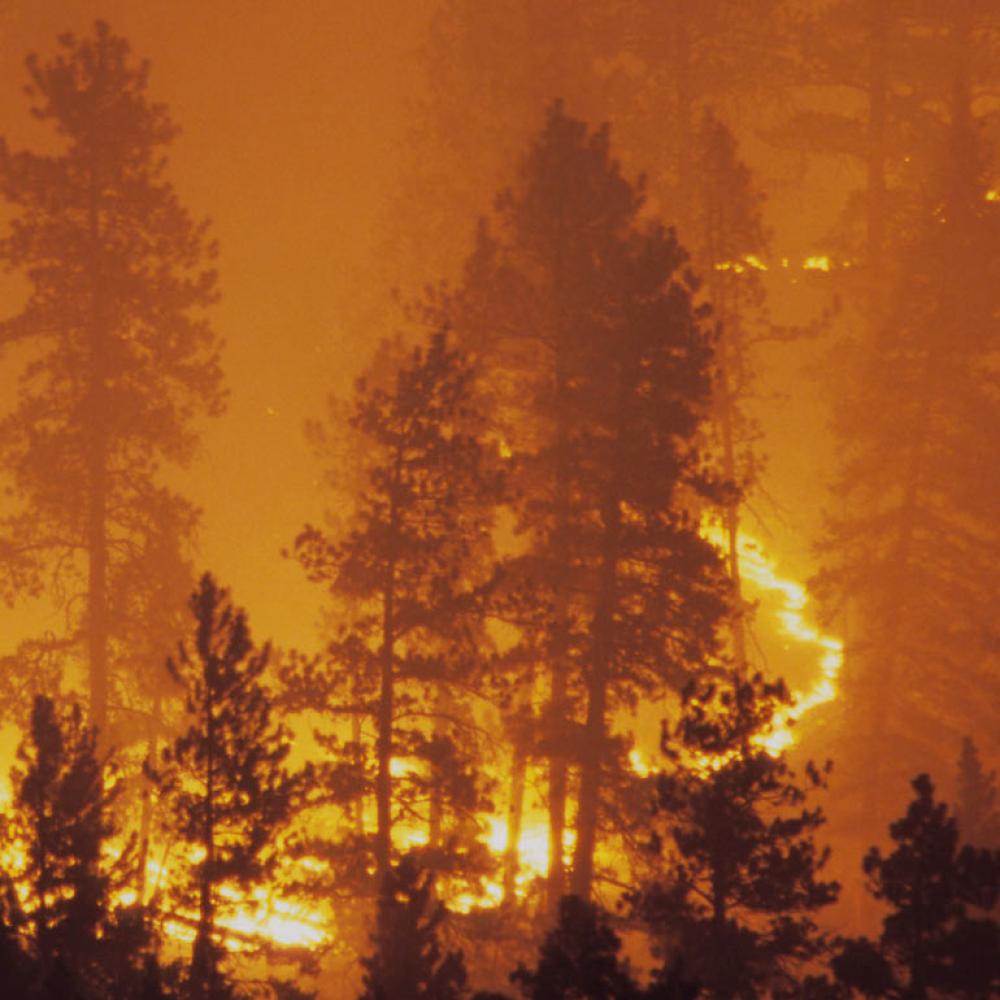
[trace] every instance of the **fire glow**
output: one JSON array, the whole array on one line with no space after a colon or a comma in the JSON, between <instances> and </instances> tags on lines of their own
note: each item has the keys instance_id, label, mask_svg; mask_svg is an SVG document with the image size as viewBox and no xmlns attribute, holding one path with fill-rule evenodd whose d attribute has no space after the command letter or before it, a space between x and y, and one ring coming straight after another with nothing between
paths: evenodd
<instances>
[{"instance_id":1,"label":"fire glow","mask_svg":"<svg viewBox=\"0 0 1000 1000\"><path fill-rule=\"evenodd\" d=\"M770 732L759 736L758 743L776 755L795 743L793 728L809 711L836 699L838 691L838 679L843 663L843 642L838 638L825 634L810 622L806 611L809 599L806 589L801 583L781 576L774 560L766 554L762 545L754 536L741 532L738 541L740 576L760 591L777 596L780 606L773 614L778 634L794 642L816 650L818 657L818 675L805 689L792 690L793 704L779 713ZM702 530L707 538L721 547L724 540L722 527L708 523Z\"/></svg>"},{"instance_id":2,"label":"fire glow","mask_svg":"<svg viewBox=\"0 0 1000 1000\"><path fill-rule=\"evenodd\" d=\"M738 543L740 574L751 590L776 598L778 606L761 615L761 624L795 644L816 650L818 674L806 688L792 691L794 702L780 713L771 730L758 736L757 743L776 757L795 743L794 726L810 711L837 698L837 683L843 660L843 643L811 624L807 610L809 599L805 586L780 574L776 561L766 553L759 539L741 532ZM304 901L278 898L261 889L218 922L223 944L229 952L240 952L268 943L282 947L314 949L329 945L331 938L326 918ZM518 871L513 890L520 899L526 896L532 883L548 872L550 850L547 818L540 808L529 809L517 840ZM504 902L503 886L497 881L485 880L480 893L448 893L446 884L440 885L451 909L458 912L497 907ZM507 854L510 833L506 817L495 814L482 817L487 845L497 859ZM195 933L195 913L173 914L165 918L164 931L177 944L189 944ZM421 826L401 826L396 832L397 846L404 849L421 847L427 844L427 831ZM640 778L655 774L656 764L637 748L628 755L631 768ZM721 550L725 539L721 525L705 522L701 533ZM390 769L397 779L411 773L418 766L407 758L394 758ZM155 886L171 874L152 860L147 867L147 883ZM573 830L567 828L563 851L568 864L573 850ZM0 778L0 805L10 801L9 785ZM136 901L134 893L125 892L118 900L126 906ZM232 904L238 902L231 887L222 892Z\"/></svg>"}]
</instances>

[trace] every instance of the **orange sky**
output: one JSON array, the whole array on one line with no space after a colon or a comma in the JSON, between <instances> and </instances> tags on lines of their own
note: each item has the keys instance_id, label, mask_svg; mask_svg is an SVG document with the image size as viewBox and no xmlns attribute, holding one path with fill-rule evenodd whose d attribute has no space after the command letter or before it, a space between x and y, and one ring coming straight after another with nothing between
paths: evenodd
<instances>
[{"instance_id":1,"label":"orange sky","mask_svg":"<svg viewBox=\"0 0 1000 1000\"><path fill-rule=\"evenodd\" d=\"M96 17L102 17L152 64L151 94L168 105L182 132L171 150L170 176L192 213L210 216L222 249L219 264L222 301L212 312L216 327L227 343L224 360L231 396L227 414L204 429L202 453L182 489L204 507L200 568L211 568L249 610L255 635L289 645L308 645L321 597L296 566L278 555L307 519L318 519L324 503L316 488L317 469L301 435L305 418L320 415L328 391L348 386L370 346L344 334L352 284L371 258L382 199L393 190L398 149L407 128L406 100L416 79L412 53L432 0L101 0L0 0L0 130L15 146L36 145L46 131L28 118L23 62L26 52L53 53L57 33L88 33Z\"/></svg>"},{"instance_id":2,"label":"orange sky","mask_svg":"<svg viewBox=\"0 0 1000 1000\"><path fill-rule=\"evenodd\" d=\"M420 85L415 53L435 0L36 0L0 0L0 132L16 146L40 144L50 133L26 113L24 57L29 50L50 54L61 31L89 32L95 18L103 17L152 63L151 94L166 103L182 131L171 150L170 176L192 213L211 217L222 250L219 264L222 299L212 312L215 326L226 342L224 362L231 394L228 413L204 428L202 454L180 487L204 508L198 569L211 569L249 611L255 635L286 646L312 647L321 595L295 565L279 556L305 522L320 519L325 500L317 481L320 471L301 434L305 418L321 416L330 390L344 392L386 327L357 321L386 292L375 263L389 203L397 193L409 128L408 103ZM771 387L763 403L769 492L779 503L761 509L772 531L766 538L789 572L802 577L811 571L808 549L823 497L825 450L814 446L824 422L823 405L803 371L816 345L778 349L763 368ZM837 200L815 198L816 183L802 183L802 164L791 159L776 172L798 176L798 183L767 181L771 187L770 216L785 254L807 245L828 223L811 218ZM0 611L0 652L27 628L25 611ZM772 288L779 315L797 296L789 286ZM774 153L756 143L747 152L766 169ZM814 317L819 307L810 292L796 319ZM14 371L0 359L0 387L10 387Z\"/></svg>"}]
</instances>

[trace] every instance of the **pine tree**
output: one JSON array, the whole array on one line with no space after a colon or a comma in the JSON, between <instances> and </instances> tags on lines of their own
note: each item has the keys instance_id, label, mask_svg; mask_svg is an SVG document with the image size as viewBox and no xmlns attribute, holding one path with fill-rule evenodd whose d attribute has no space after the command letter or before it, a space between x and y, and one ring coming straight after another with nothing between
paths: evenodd
<instances>
[{"instance_id":1,"label":"pine tree","mask_svg":"<svg viewBox=\"0 0 1000 1000\"><path fill-rule=\"evenodd\" d=\"M998 331L997 264L992 249L1000 235L1000 210L986 198L984 151L967 115L957 120L933 182L927 185L924 220L902 258L903 282L893 295L887 321L850 364L851 387L837 406L835 428L843 449L835 491L841 509L828 517L820 551L823 566L813 582L830 609L852 602L853 650L844 670L844 774L860 791L853 797L868 823L887 805L884 788L899 787L913 766L950 768L954 747L965 733L990 731L982 691L994 689L994 655L990 645L997 581L998 532L992 502L996 491L997 439L992 430L1000 416L989 366Z\"/></svg>"},{"instance_id":2,"label":"pine tree","mask_svg":"<svg viewBox=\"0 0 1000 1000\"><path fill-rule=\"evenodd\" d=\"M520 623L526 655L540 657L537 673L548 681L536 752L549 766L548 791L550 859L548 897L553 908L565 890L562 851L572 768L580 774L572 890L589 898L600 818L622 744L609 730L615 711L634 706L639 697L682 685L686 672L700 667L717 649L716 627L726 612L729 592L716 551L699 537L693 506L719 499L722 491L706 475L695 441L709 406L711 349L685 268L688 259L671 232L640 220L643 186L629 184L612 158L608 128L591 131L555 104L520 166L515 184L498 198L495 226L483 227L462 287L445 308L458 336L475 354L499 435L512 455L513 505L521 551L507 566L513 590L522 596Z\"/></svg>"},{"instance_id":3,"label":"pine tree","mask_svg":"<svg viewBox=\"0 0 1000 1000\"><path fill-rule=\"evenodd\" d=\"M511 974L511 982L518 984L525 1000L637 1000L642 994L625 961L620 957L621 941L610 925L608 917L597 905L574 896L565 896L560 902L557 924L548 932L540 949L536 969L530 970L521 966Z\"/></svg>"},{"instance_id":4,"label":"pine tree","mask_svg":"<svg viewBox=\"0 0 1000 1000\"><path fill-rule=\"evenodd\" d=\"M462 953L453 951L442 954L440 936L448 914L445 905L435 898L433 876L423 871L412 857L407 855L391 868L379 892L375 932L372 938L373 954L361 961L365 970L363 1000L459 1000L466 992L466 974Z\"/></svg>"},{"instance_id":5,"label":"pine tree","mask_svg":"<svg viewBox=\"0 0 1000 1000\"><path fill-rule=\"evenodd\" d=\"M69 642L83 642L89 668L90 718L106 740L114 640L122 634L126 609L117 605L122 578L132 571L133 554L171 530L175 547L186 542L194 516L192 505L157 482L161 463L186 464L193 452L192 417L200 411L219 412L222 402L217 340L200 311L215 299L214 253L205 223L193 221L165 176L164 148L177 133L165 107L148 97L148 64L133 59L128 43L99 20L91 37L61 36L59 54L47 61L33 55L27 60L33 114L54 127L60 146L55 153L14 152L0 144L0 189L15 213L0 248L3 265L26 274L30 294L21 312L0 324L0 342L30 347L32 360L22 370L16 404L0 423L0 459L25 507L4 519L4 571L8 594L54 573L53 593L63 595L71 623ZM156 575L156 563L141 572Z\"/></svg>"},{"instance_id":6,"label":"pine tree","mask_svg":"<svg viewBox=\"0 0 1000 1000\"><path fill-rule=\"evenodd\" d=\"M1000 926L991 918L971 914L994 909L1000 894L1000 851L959 845L957 824L944 803L935 802L933 785L925 773L911 782L916 795L904 816L890 824L889 834L896 847L887 856L874 846L862 861L870 893L890 907L878 943L864 938L845 941L832 967L840 982L860 994L925 1000L928 996L993 996L1000 987Z\"/></svg>"},{"instance_id":7,"label":"pine tree","mask_svg":"<svg viewBox=\"0 0 1000 1000\"><path fill-rule=\"evenodd\" d=\"M618 48L604 41L610 51L602 52L603 85L610 98L598 112L616 122L624 147L636 162L641 152L650 172L650 191L672 210L671 223L677 225L682 242L690 248L698 243L694 191L699 183L698 136L703 115L711 109L731 108L732 122L751 118L762 104L772 101L791 82L787 39L793 5L783 0L748 0L739 4L726 0L666 0L625 0L601 5L603 16L598 22L598 37L614 39Z\"/></svg>"},{"instance_id":8,"label":"pine tree","mask_svg":"<svg viewBox=\"0 0 1000 1000\"><path fill-rule=\"evenodd\" d=\"M14 894L5 908L8 926L29 942L28 961L34 964L40 996L103 997L123 916L113 913L112 892L123 885L130 859L126 850L114 863L107 860L108 840L116 832L111 813L122 786L112 775L108 761L97 756L95 730L85 725L79 705L61 712L50 698L36 695L29 730L18 751L18 762L11 773L15 800L3 824L4 841L19 848L23 859L4 879L24 897L23 905ZM123 964L130 973L143 955L128 955ZM127 982L121 982L121 996L128 997Z\"/></svg>"},{"instance_id":9,"label":"pine tree","mask_svg":"<svg viewBox=\"0 0 1000 1000\"><path fill-rule=\"evenodd\" d=\"M715 329L712 404L712 442L722 480L737 487L726 494L720 512L737 612L732 620L733 654L738 665L747 665L747 626L742 598L739 541L742 507L759 474L760 458L753 447L759 431L748 412L747 401L754 389L755 373L753 342L768 334L775 336L765 312L766 297L760 274L768 240L763 221L763 197L748 167L739 159L734 135L713 113L704 114L697 135L698 194L692 227L693 263L702 278Z\"/></svg>"},{"instance_id":10,"label":"pine tree","mask_svg":"<svg viewBox=\"0 0 1000 1000\"><path fill-rule=\"evenodd\" d=\"M970 737L964 737L958 765L956 820L963 839L972 845L994 847L1000 845L1000 813L998 809L996 779L996 771L986 772L983 768L977 746Z\"/></svg>"},{"instance_id":11,"label":"pine tree","mask_svg":"<svg viewBox=\"0 0 1000 1000\"><path fill-rule=\"evenodd\" d=\"M491 526L501 484L495 446L484 443L469 397L473 369L442 335L433 335L427 346L415 349L383 386L360 380L349 419L352 431L363 443L363 490L339 534L308 526L296 541L295 552L311 578L328 586L334 598L351 606L353 613L329 648L329 663L304 683L302 676L285 678L299 692L295 703L332 715L349 714L372 720L375 770L372 781L376 812L373 850L377 879L385 880L398 846L392 833L403 811L411 833L415 822L426 823L428 850L446 867L457 850L473 879L481 862L473 860L479 831L469 820L480 802L481 783L476 774L476 728L471 713L462 709L462 691L482 664L484 603L493 579ZM407 774L393 776L393 760L403 760Z\"/></svg>"},{"instance_id":12,"label":"pine tree","mask_svg":"<svg viewBox=\"0 0 1000 1000\"><path fill-rule=\"evenodd\" d=\"M818 848L814 837L825 821L821 809L807 806L808 791L822 785L823 776L810 764L804 781L798 780L782 756L774 756L759 742L770 734L777 711L789 700L783 684L734 671L728 678L694 685L685 692L682 715L673 733L665 729L663 747L671 766L658 777L657 804L667 830L654 834L653 843L665 847L672 864L664 879L635 893L632 900L660 947L677 947L690 972L712 998L755 997L769 989L784 993L797 985L799 972L824 946L812 915L837 898L838 884L820 880L830 850Z\"/></svg>"},{"instance_id":13,"label":"pine tree","mask_svg":"<svg viewBox=\"0 0 1000 1000\"><path fill-rule=\"evenodd\" d=\"M206 573L191 598L190 607L195 623L194 634L167 663L170 674L182 688L190 727L164 751L160 779L172 816L173 833L181 845L202 855L187 874L186 898L197 908L198 920L188 984L192 1000L217 1000L227 994L220 967L221 948L216 925L217 914L226 904L219 890L227 884L246 889L272 875L276 860L275 837L290 816L297 780L288 774L285 764L290 748L290 731L272 721L270 697L263 680L270 648L254 648L245 613L233 606L227 593Z\"/></svg>"}]
</instances>

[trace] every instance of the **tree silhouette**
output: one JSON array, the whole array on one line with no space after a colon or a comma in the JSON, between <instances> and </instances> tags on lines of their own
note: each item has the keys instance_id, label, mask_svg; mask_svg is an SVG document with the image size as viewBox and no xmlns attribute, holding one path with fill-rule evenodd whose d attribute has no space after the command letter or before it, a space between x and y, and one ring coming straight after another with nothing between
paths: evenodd
<instances>
[{"instance_id":1,"label":"tree silhouette","mask_svg":"<svg viewBox=\"0 0 1000 1000\"><path fill-rule=\"evenodd\" d=\"M810 764L805 782L799 782L784 759L754 741L770 733L775 714L789 700L783 684L735 672L725 679L694 685L686 692L682 715L673 734L665 730L663 744L671 765L658 779L658 806L668 829L653 842L667 846L673 865L665 880L634 893L633 901L654 935L665 946L674 941L692 974L713 998L756 997L764 989L786 990L797 982L798 969L821 952L823 943L811 915L837 898L838 884L819 879L830 850L818 849L813 838L825 821L820 809L806 807L807 789L822 785L822 776Z\"/></svg>"},{"instance_id":2,"label":"tree silhouette","mask_svg":"<svg viewBox=\"0 0 1000 1000\"><path fill-rule=\"evenodd\" d=\"M97 757L95 730L85 725L79 706L60 711L50 698L35 697L29 731L21 745L12 775L14 801L2 824L5 843L13 850L5 856L0 907L1 948L7 956L12 982L5 979L3 987L9 994L46 1000L67 997L98 1000L113 996L128 1000L161 995L147 989L160 968L141 908L124 906L113 898L124 888L134 866L134 853L127 842L111 847L110 839L117 833L111 815L121 787L107 759Z\"/></svg>"},{"instance_id":3,"label":"tree silhouette","mask_svg":"<svg viewBox=\"0 0 1000 1000\"><path fill-rule=\"evenodd\" d=\"M899 790L915 768L952 768L954 748L966 733L986 731L991 724L982 691L995 689L994 654L990 645L998 571L993 553L997 538L992 499L996 488L997 439L990 431L1000 416L988 364L998 331L998 264L990 249L1000 237L1000 206L988 201L983 147L970 119L956 121L932 182L928 182L919 228L900 259L904 278L892 296L886 322L847 361L851 388L839 398L834 426L843 450L834 490L839 508L826 519L816 591L829 608L851 602L855 655L844 670L843 778L860 789L853 829L875 832L862 824L887 822L894 808L885 790Z\"/></svg>"},{"instance_id":4,"label":"tree silhouette","mask_svg":"<svg viewBox=\"0 0 1000 1000\"><path fill-rule=\"evenodd\" d=\"M16 405L0 424L0 457L25 508L4 518L3 571L11 591L40 580L43 568L55 575L52 593L62 596L72 622L70 640L84 640L89 667L90 719L106 739L112 639L121 631L124 609L115 606L120 577L158 535L175 531L174 546L185 542L195 516L192 506L156 481L161 462L186 463L194 446L191 418L199 411L218 412L222 402L216 338L199 311L215 299L215 273L207 268L215 253L205 224L191 220L166 178L163 150L177 132L165 107L147 96L148 64L133 60L128 43L99 20L91 37L60 36L60 53L46 62L32 54L27 62L34 115L55 128L60 146L56 153L15 152L0 144L0 188L15 213L0 247L0 261L26 275L30 292L22 311L0 324L0 343L30 345L31 361L22 369Z\"/></svg>"},{"instance_id":5,"label":"tree silhouette","mask_svg":"<svg viewBox=\"0 0 1000 1000\"><path fill-rule=\"evenodd\" d=\"M988 996L1000 988L1000 927L993 919L970 915L970 911L993 909L1000 894L1000 851L959 845L957 824L944 803L935 802L933 785L925 773L911 783L916 794L905 815L892 823L888 830L896 848L887 856L874 846L862 861L871 894L891 907L877 943L864 938L845 941L832 966L839 981L861 995L922 999L932 995Z\"/></svg>"},{"instance_id":6,"label":"tree silhouette","mask_svg":"<svg viewBox=\"0 0 1000 1000\"><path fill-rule=\"evenodd\" d=\"M435 898L433 875L422 871L415 860L407 855L391 868L379 891L372 955L361 960L365 971L363 1000L458 1000L466 993L466 972L461 952L442 953L439 937L448 913L444 905Z\"/></svg>"},{"instance_id":7,"label":"tree silhouette","mask_svg":"<svg viewBox=\"0 0 1000 1000\"><path fill-rule=\"evenodd\" d=\"M245 889L274 873L274 838L290 814L296 783L284 766L291 745L288 729L272 721L270 698L262 682L270 649L257 650L252 643L245 613L233 606L227 593L206 573L191 598L190 609L195 621L194 634L166 664L183 691L189 723L187 731L163 751L163 773L158 775L171 810L173 832L182 846L201 855L189 868L188 895L198 910L198 926L191 959L189 988L192 1000L215 1000L228 994L220 969L220 947L216 927L217 914L224 903L219 890L227 882Z\"/></svg>"},{"instance_id":8,"label":"tree silhouette","mask_svg":"<svg viewBox=\"0 0 1000 1000\"><path fill-rule=\"evenodd\" d=\"M960 756L958 761L956 818L961 836L965 842L978 846L995 847L1000 845L1000 811L997 800L996 771L984 771L976 743L967 735L963 740Z\"/></svg>"},{"instance_id":9,"label":"tree silhouette","mask_svg":"<svg viewBox=\"0 0 1000 1000\"><path fill-rule=\"evenodd\" d=\"M755 382L753 343L769 326L765 311L765 294L759 270L768 240L762 217L763 197L749 169L739 158L733 133L713 114L705 112L697 132L697 197L692 229L693 262L704 281L704 290L711 305L711 321L715 327L712 404L712 444L722 479L739 487L726 494L720 512L725 534L729 574L733 584L736 612L731 623L735 662L747 666L747 640L738 543L743 500L758 478L760 459L753 446L760 431L747 413L747 401Z\"/></svg>"},{"instance_id":10,"label":"tree silhouette","mask_svg":"<svg viewBox=\"0 0 1000 1000\"><path fill-rule=\"evenodd\" d=\"M637 1000L641 993L620 955L621 941L609 924L607 916L597 905L574 896L566 896L560 901L557 924L548 933L540 948L537 966L532 971L522 966L511 974L511 981L518 984L526 1000Z\"/></svg>"},{"instance_id":11,"label":"tree silhouette","mask_svg":"<svg viewBox=\"0 0 1000 1000\"><path fill-rule=\"evenodd\" d=\"M478 358L480 391L512 456L511 483L520 553L507 564L511 590L519 597L513 615L523 635L524 658L536 657L538 680L548 682L533 752L548 763L550 865L547 896L553 908L565 890L562 851L572 768L580 774L572 884L574 893L586 899L592 889L594 848L622 745L609 728L616 709L633 707L640 697L683 684L687 671L701 666L717 649L716 628L727 610L729 590L717 552L699 536L692 507L722 495L705 471L695 441L709 403L711 350L686 270L687 256L670 231L640 219L644 189L627 181L611 154L609 129L590 130L556 103L522 161L514 185L498 198L495 225L482 227L461 290L442 306L460 338Z\"/></svg>"},{"instance_id":12,"label":"tree silhouette","mask_svg":"<svg viewBox=\"0 0 1000 1000\"><path fill-rule=\"evenodd\" d=\"M482 653L484 604L494 573L490 530L501 483L495 446L484 442L469 396L473 369L442 335L433 335L426 347L416 348L383 386L360 380L350 416L351 428L363 443L365 483L342 533L332 535L309 526L297 538L295 552L311 578L328 585L334 598L353 603L354 611L330 647L328 668L285 678L299 693L296 703L336 715L344 712L372 719L375 734L373 783L376 812L374 851L377 879L385 881L394 854L393 828L404 811L410 823L425 821L429 849L442 856L452 833L462 841L466 864L475 867L467 851L470 836L461 836L462 816L470 817L479 800L479 782L474 767L475 730L471 713L461 709L461 686L469 684ZM393 776L393 759L407 760L406 774ZM453 823L445 830L443 810L447 803ZM465 823L473 842L479 831Z\"/></svg>"}]
</instances>

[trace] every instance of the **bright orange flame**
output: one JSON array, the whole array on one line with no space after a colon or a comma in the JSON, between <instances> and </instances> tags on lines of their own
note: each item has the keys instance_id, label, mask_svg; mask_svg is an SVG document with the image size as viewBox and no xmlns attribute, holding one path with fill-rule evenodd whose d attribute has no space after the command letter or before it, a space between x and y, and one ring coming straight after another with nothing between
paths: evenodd
<instances>
[{"instance_id":1,"label":"bright orange flame","mask_svg":"<svg viewBox=\"0 0 1000 1000\"><path fill-rule=\"evenodd\" d=\"M793 725L808 712L835 699L838 693L837 682L843 663L843 644L840 639L824 634L809 622L806 610L809 600L805 587L799 583L781 576L774 560L767 556L760 541L742 531L737 542L741 576L762 590L779 595L782 607L774 614L781 633L796 642L818 650L818 677L806 690L792 690L794 703L776 715L772 731L759 737L757 742L774 755L794 744ZM721 526L706 522L702 527L703 536L722 548L726 540Z\"/></svg>"}]
</instances>

